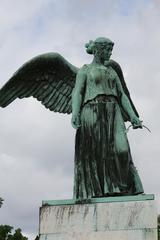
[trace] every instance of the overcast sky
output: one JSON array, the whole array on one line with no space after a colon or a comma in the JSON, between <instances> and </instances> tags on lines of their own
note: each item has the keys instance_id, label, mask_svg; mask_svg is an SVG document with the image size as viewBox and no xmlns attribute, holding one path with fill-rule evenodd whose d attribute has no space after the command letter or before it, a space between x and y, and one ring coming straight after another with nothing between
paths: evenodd
<instances>
[{"instance_id":1,"label":"overcast sky","mask_svg":"<svg viewBox=\"0 0 160 240\"><path fill-rule=\"evenodd\" d=\"M151 134L145 130L130 130L128 135L131 147L133 159L141 177L146 193L155 193L159 202L160 190L160 150L159 146L160 138L160 49L160 32L159 28L160 18L160 0L154 0L83 0L63 0L59 1L51 0L0 0L0 87L4 84L19 67L26 61L39 54L47 52L58 52L74 65L78 67L90 62L92 58L85 52L84 43L103 35L114 41L115 45L112 58L120 63L133 100L145 125L151 129ZM73 177L74 139L75 132L70 125L70 116L51 112L33 98L14 101L9 107L0 110L0 197L6 199L0 211L0 224L8 224L15 227L20 227L30 240L34 238L38 232L38 215L42 200L72 198Z\"/></svg>"}]
</instances>

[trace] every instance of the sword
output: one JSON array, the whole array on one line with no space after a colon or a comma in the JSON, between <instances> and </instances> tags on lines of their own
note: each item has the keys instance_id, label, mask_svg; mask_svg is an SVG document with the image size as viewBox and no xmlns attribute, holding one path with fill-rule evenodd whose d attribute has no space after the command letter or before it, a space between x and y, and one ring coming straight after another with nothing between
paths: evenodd
<instances>
[{"instance_id":1,"label":"sword","mask_svg":"<svg viewBox=\"0 0 160 240\"><path fill-rule=\"evenodd\" d=\"M142 128L140 129L144 128L150 132L151 134L151 130L147 127L148 126L142 125L142 127L139 127L139 125L134 125L136 124L132 125L132 124L126 129L126 133L128 133L130 128L132 127L133 129Z\"/></svg>"}]
</instances>

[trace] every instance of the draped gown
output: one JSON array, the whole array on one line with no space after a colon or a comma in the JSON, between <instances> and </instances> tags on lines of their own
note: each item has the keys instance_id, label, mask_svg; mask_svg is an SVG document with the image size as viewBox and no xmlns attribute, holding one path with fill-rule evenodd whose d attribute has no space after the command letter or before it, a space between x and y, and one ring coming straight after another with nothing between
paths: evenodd
<instances>
[{"instance_id":1,"label":"draped gown","mask_svg":"<svg viewBox=\"0 0 160 240\"><path fill-rule=\"evenodd\" d=\"M143 193L143 187L140 178L132 160L130 149L128 141L120 102L120 98L122 93L122 86L120 86L120 82L115 81L115 72L110 67L109 74L106 74L101 80L96 82L96 78L94 79L88 77L84 92L84 98L81 109L81 127L77 129L75 145L75 157L74 180L74 199L87 199L95 197L101 197L123 195L133 195ZM89 77L92 70L88 67L88 75ZM105 82L105 87L100 83L101 81ZM97 82L102 85L97 86ZM94 91L89 91L94 87Z\"/></svg>"}]
</instances>

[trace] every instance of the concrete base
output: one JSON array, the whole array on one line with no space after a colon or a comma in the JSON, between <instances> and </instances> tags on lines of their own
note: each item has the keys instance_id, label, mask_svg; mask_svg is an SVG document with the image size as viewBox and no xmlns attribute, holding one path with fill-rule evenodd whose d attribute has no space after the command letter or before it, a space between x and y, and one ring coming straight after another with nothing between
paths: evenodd
<instances>
[{"instance_id":1,"label":"concrete base","mask_svg":"<svg viewBox=\"0 0 160 240\"><path fill-rule=\"evenodd\" d=\"M102 198L102 202L98 199L93 199L91 204L69 204L69 199L65 204L64 200L62 206L60 200L59 204L53 201L45 201L45 204L41 207L40 212L40 240L106 240L157 240L157 213L155 205L155 201L153 199L153 195L143 195L143 199L142 201L142 195L131 198L132 197L118 197L114 198L114 202L110 202L108 198Z\"/></svg>"}]
</instances>

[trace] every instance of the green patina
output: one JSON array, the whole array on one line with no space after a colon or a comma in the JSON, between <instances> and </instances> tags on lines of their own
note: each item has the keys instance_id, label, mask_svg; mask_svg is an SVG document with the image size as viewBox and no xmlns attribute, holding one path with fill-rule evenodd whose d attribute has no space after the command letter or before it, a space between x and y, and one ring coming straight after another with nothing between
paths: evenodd
<instances>
[{"instance_id":1,"label":"green patina","mask_svg":"<svg viewBox=\"0 0 160 240\"><path fill-rule=\"evenodd\" d=\"M86 51L94 56L93 61L79 69L74 66L57 53L48 53L40 55L32 59L23 65L0 90L0 107L6 107L17 98L33 97L40 101L45 107L55 112L72 114L72 126L77 129L75 145L75 160L74 183L74 199L78 202L84 202L93 198L110 197L124 196L135 195L143 193L143 188L137 171L133 163L126 133L125 122L130 121L135 129L142 128L142 123L139 118L139 116L133 103L126 85L120 65L110 58L114 44L110 39L100 37L86 44Z\"/></svg>"},{"instance_id":2,"label":"green patina","mask_svg":"<svg viewBox=\"0 0 160 240\"><path fill-rule=\"evenodd\" d=\"M143 188L137 171L133 163L131 155L124 122L126 121L130 121L134 128L142 128L142 123L135 108L124 80L122 71L118 63L110 59L114 43L110 40L105 38L99 38L94 41L90 41L86 46L88 53L94 55L92 63L83 66L78 72L76 78L76 82L72 97L72 126L77 129L76 137L75 154L74 198L80 200L89 199L93 197L104 197L139 194L143 193Z\"/></svg>"},{"instance_id":3,"label":"green patina","mask_svg":"<svg viewBox=\"0 0 160 240\"><path fill-rule=\"evenodd\" d=\"M153 194L141 194L143 195L126 196L113 197L101 198L94 198L90 199L84 203L88 204L101 203L118 202L122 202L137 201L141 201L154 200L155 198ZM63 200L43 200L42 203L43 206L48 206L71 205L77 204L80 203L73 199L65 199Z\"/></svg>"}]
</instances>

